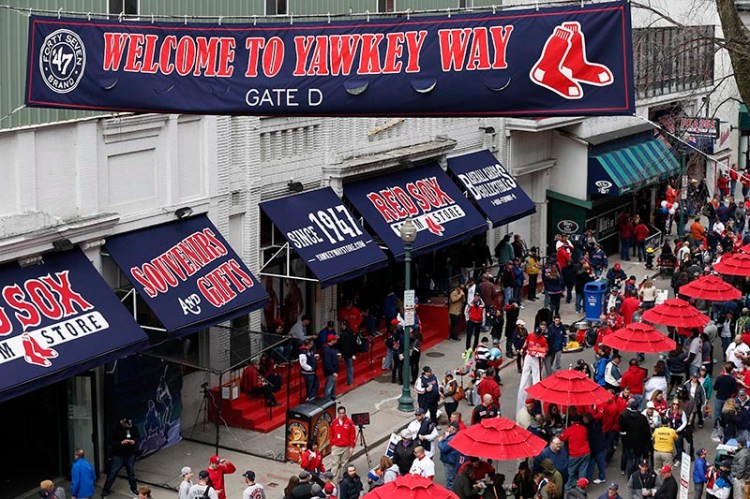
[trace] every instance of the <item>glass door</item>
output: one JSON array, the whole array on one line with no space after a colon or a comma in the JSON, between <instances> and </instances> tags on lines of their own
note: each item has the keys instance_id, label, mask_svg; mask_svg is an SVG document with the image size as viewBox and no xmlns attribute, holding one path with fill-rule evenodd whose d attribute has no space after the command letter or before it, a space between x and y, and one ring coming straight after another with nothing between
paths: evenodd
<instances>
[{"instance_id":1,"label":"glass door","mask_svg":"<svg viewBox=\"0 0 750 499\"><path fill-rule=\"evenodd\" d=\"M98 449L97 440L97 430L95 414L96 398L94 372L89 372L68 379L67 423L68 427L68 459L72 460L73 453L76 448L82 448L87 459L96 466L99 462L97 454Z\"/></svg>"}]
</instances>

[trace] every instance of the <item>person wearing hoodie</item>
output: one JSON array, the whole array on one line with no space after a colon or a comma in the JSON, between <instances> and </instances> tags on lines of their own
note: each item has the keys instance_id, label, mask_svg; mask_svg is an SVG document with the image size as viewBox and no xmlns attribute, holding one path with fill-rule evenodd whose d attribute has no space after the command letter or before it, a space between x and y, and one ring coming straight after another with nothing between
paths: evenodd
<instances>
[{"instance_id":1,"label":"person wearing hoodie","mask_svg":"<svg viewBox=\"0 0 750 499\"><path fill-rule=\"evenodd\" d=\"M636 463L640 462L643 458L647 457L647 453L651 446L651 435L649 423L645 416L638 411L639 405L637 400L633 399L628 402L627 409L620 415L619 420L620 434L622 438L622 444L624 457L624 461L621 465L621 470L627 476L633 473L636 467Z\"/></svg>"},{"instance_id":2,"label":"person wearing hoodie","mask_svg":"<svg viewBox=\"0 0 750 499\"><path fill-rule=\"evenodd\" d=\"M556 495L556 499L561 499L563 495L564 489L564 484L562 475L555 467L551 459L548 458L541 461L542 471L546 479L555 484Z\"/></svg>"},{"instance_id":3,"label":"person wearing hoodie","mask_svg":"<svg viewBox=\"0 0 750 499\"><path fill-rule=\"evenodd\" d=\"M577 481L575 486L567 491L565 495L565 499L587 499L586 489L589 483L586 478L581 478L577 480Z\"/></svg>"},{"instance_id":4,"label":"person wearing hoodie","mask_svg":"<svg viewBox=\"0 0 750 499\"><path fill-rule=\"evenodd\" d=\"M601 427L601 423L595 419L593 415L589 412L583 413L583 423L587 430L591 455L591 459L587 470L586 477L590 482L593 478L595 464L598 469L598 478L592 481L597 485L606 481L606 466L605 462L607 446L606 439Z\"/></svg>"},{"instance_id":5,"label":"person wearing hoodie","mask_svg":"<svg viewBox=\"0 0 750 499\"><path fill-rule=\"evenodd\" d=\"M636 358L632 358L629 362L628 368L622 375L620 382L620 388L630 387L631 393L639 398L643 398L645 381L648 376L648 371L640 366L638 361Z\"/></svg>"}]
</instances>

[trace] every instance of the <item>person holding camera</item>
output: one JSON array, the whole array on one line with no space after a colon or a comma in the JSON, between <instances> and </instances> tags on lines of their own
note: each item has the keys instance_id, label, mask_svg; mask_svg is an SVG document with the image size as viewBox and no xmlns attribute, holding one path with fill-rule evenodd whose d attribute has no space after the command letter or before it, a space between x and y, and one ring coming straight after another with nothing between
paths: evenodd
<instances>
[{"instance_id":1,"label":"person holding camera","mask_svg":"<svg viewBox=\"0 0 750 499\"><path fill-rule=\"evenodd\" d=\"M105 497L110 494L111 488L119 472L124 465L127 472L130 488L130 492L134 495L138 495L134 466L135 460L136 444L139 437L137 430L133 425L130 418L122 416L111 433L110 440L112 454L109 471L100 496Z\"/></svg>"}]
</instances>

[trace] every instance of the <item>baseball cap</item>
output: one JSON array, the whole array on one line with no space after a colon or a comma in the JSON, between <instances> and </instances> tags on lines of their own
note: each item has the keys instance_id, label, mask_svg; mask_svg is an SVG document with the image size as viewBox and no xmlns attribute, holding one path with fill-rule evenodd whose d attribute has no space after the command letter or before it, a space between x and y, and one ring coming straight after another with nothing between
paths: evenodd
<instances>
[{"instance_id":1,"label":"baseball cap","mask_svg":"<svg viewBox=\"0 0 750 499\"><path fill-rule=\"evenodd\" d=\"M648 408L654 409L655 407L655 406L654 402L650 401L648 401L646 405L647 409Z\"/></svg>"},{"instance_id":2,"label":"baseball cap","mask_svg":"<svg viewBox=\"0 0 750 499\"><path fill-rule=\"evenodd\" d=\"M247 470L242 476L252 481L255 481L256 476L254 471L248 470Z\"/></svg>"},{"instance_id":3,"label":"baseball cap","mask_svg":"<svg viewBox=\"0 0 750 499\"><path fill-rule=\"evenodd\" d=\"M524 326L526 325L525 321L519 319L516 321L516 325L519 326Z\"/></svg>"},{"instance_id":4,"label":"baseball cap","mask_svg":"<svg viewBox=\"0 0 750 499\"><path fill-rule=\"evenodd\" d=\"M186 466L181 469L181 475L183 476L187 474L192 472L192 470L190 467Z\"/></svg>"},{"instance_id":5,"label":"baseball cap","mask_svg":"<svg viewBox=\"0 0 750 499\"><path fill-rule=\"evenodd\" d=\"M532 398L528 397L530 398L526 398L525 403L526 404L535 404L536 402L536 400Z\"/></svg>"},{"instance_id":6,"label":"baseball cap","mask_svg":"<svg viewBox=\"0 0 750 499\"><path fill-rule=\"evenodd\" d=\"M303 470L303 471L300 472L298 476L300 480L308 480L311 478L311 474L308 472Z\"/></svg>"},{"instance_id":7,"label":"baseball cap","mask_svg":"<svg viewBox=\"0 0 750 499\"><path fill-rule=\"evenodd\" d=\"M702 448L698 450L698 455L706 455L708 452L709 451L705 448Z\"/></svg>"},{"instance_id":8,"label":"baseball cap","mask_svg":"<svg viewBox=\"0 0 750 499\"><path fill-rule=\"evenodd\" d=\"M631 409L638 409L639 404L637 400L635 399L631 399L628 403L628 408Z\"/></svg>"},{"instance_id":9,"label":"baseball cap","mask_svg":"<svg viewBox=\"0 0 750 499\"><path fill-rule=\"evenodd\" d=\"M329 334L326 339L327 342L330 342L336 340L336 335L334 334Z\"/></svg>"},{"instance_id":10,"label":"baseball cap","mask_svg":"<svg viewBox=\"0 0 750 499\"><path fill-rule=\"evenodd\" d=\"M639 466L646 467L648 467L650 465L648 460L644 459L639 462Z\"/></svg>"},{"instance_id":11,"label":"baseball cap","mask_svg":"<svg viewBox=\"0 0 750 499\"><path fill-rule=\"evenodd\" d=\"M335 487L334 487L333 483L329 482L327 483L326 483L323 489L327 494L332 494L334 490Z\"/></svg>"},{"instance_id":12,"label":"baseball cap","mask_svg":"<svg viewBox=\"0 0 750 499\"><path fill-rule=\"evenodd\" d=\"M391 320L391 325L399 325L400 323L399 319L394 318L394 319Z\"/></svg>"},{"instance_id":13,"label":"baseball cap","mask_svg":"<svg viewBox=\"0 0 750 499\"><path fill-rule=\"evenodd\" d=\"M576 481L577 486L582 487L580 488L585 488L589 485L589 481L585 478L579 478L577 482Z\"/></svg>"},{"instance_id":14,"label":"baseball cap","mask_svg":"<svg viewBox=\"0 0 750 499\"><path fill-rule=\"evenodd\" d=\"M619 489L619 485L617 483L613 482L611 482L608 488L610 489L617 490Z\"/></svg>"},{"instance_id":15,"label":"baseball cap","mask_svg":"<svg viewBox=\"0 0 750 499\"><path fill-rule=\"evenodd\" d=\"M458 423L454 421L449 424L449 426L455 428L455 429L459 429L459 427Z\"/></svg>"},{"instance_id":16,"label":"baseball cap","mask_svg":"<svg viewBox=\"0 0 750 499\"><path fill-rule=\"evenodd\" d=\"M209 474L207 470L201 470L198 475L200 480L205 480L209 478Z\"/></svg>"},{"instance_id":17,"label":"baseball cap","mask_svg":"<svg viewBox=\"0 0 750 499\"><path fill-rule=\"evenodd\" d=\"M415 415L423 415L427 412L422 408L417 408L415 412Z\"/></svg>"},{"instance_id":18,"label":"baseball cap","mask_svg":"<svg viewBox=\"0 0 750 499\"><path fill-rule=\"evenodd\" d=\"M430 366L424 366L422 370L423 373L431 372L431 370Z\"/></svg>"},{"instance_id":19,"label":"baseball cap","mask_svg":"<svg viewBox=\"0 0 750 499\"><path fill-rule=\"evenodd\" d=\"M209 462L212 464L218 464L220 461L220 459L218 455L213 455L209 458Z\"/></svg>"},{"instance_id":20,"label":"baseball cap","mask_svg":"<svg viewBox=\"0 0 750 499\"><path fill-rule=\"evenodd\" d=\"M333 473L329 471L327 471L322 474L322 477L328 480L332 480L333 478Z\"/></svg>"},{"instance_id":21,"label":"baseball cap","mask_svg":"<svg viewBox=\"0 0 750 499\"><path fill-rule=\"evenodd\" d=\"M666 464L658 471L661 473L671 473L672 471L672 466L668 464Z\"/></svg>"}]
</instances>

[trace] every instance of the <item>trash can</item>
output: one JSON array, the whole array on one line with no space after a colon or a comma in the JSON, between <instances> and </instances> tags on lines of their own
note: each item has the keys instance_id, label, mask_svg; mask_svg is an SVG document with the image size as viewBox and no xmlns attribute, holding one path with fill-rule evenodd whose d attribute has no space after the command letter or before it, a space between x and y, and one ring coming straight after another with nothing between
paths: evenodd
<instances>
[{"instance_id":1,"label":"trash can","mask_svg":"<svg viewBox=\"0 0 750 499\"><path fill-rule=\"evenodd\" d=\"M318 452L323 456L330 454L330 425L336 415L336 407L334 401L324 398L318 398L297 406L287 411L285 438L285 458L290 461L299 462L303 446L307 446L314 438L318 445Z\"/></svg>"},{"instance_id":2,"label":"trash can","mask_svg":"<svg viewBox=\"0 0 750 499\"><path fill-rule=\"evenodd\" d=\"M598 321L602 312L605 297L608 291L608 281L603 279L601 280L594 281L587 283L584 287L584 301L585 319L591 321Z\"/></svg>"}]
</instances>

